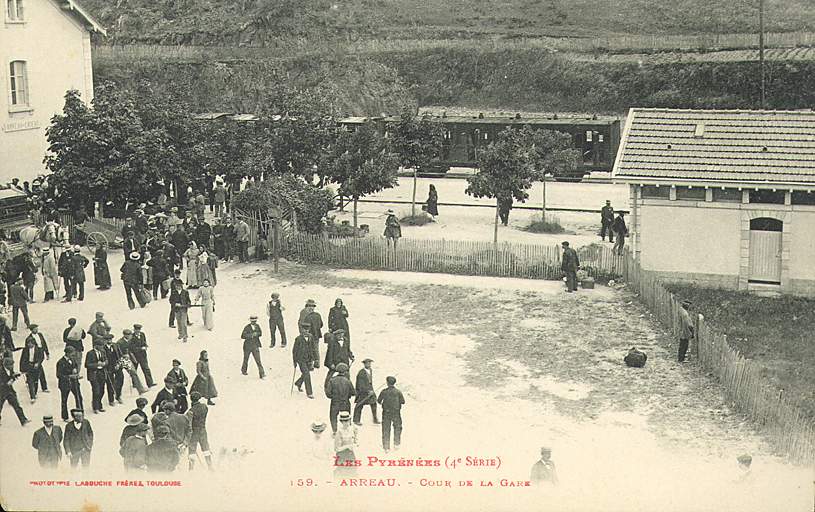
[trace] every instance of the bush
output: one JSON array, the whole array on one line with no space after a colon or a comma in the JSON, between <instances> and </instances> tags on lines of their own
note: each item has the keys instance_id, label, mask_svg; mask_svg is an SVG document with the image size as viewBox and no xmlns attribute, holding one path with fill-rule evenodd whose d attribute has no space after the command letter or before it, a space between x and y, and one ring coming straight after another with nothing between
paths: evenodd
<instances>
[{"instance_id":1,"label":"bush","mask_svg":"<svg viewBox=\"0 0 815 512\"><path fill-rule=\"evenodd\" d=\"M330 238L345 238L358 236L365 236L368 231L367 224L365 227L361 226L355 232L354 227L349 224L349 221L342 221L339 225L335 221L335 216L330 216L326 222L325 231Z\"/></svg>"},{"instance_id":2,"label":"bush","mask_svg":"<svg viewBox=\"0 0 815 512\"><path fill-rule=\"evenodd\" d=\"M408 226L422 226L429 223L433 222L432 218L426 213L422 212L415 215L407 215L401 218L400 219L400 224Z\"/></svg>"},{"instance_id":3,"label":"bush","mask_svg":"<svg viewBox=\"0 0 815 512\"><path fill-rule=\"evenodd\" d=\"M563 233L566 231L560 223L559 218L553 215L547 215L547 220L545 221L538 219L534 219L526 226L522 230L533 233L539 233L558 234Z\"/></svg>"},{"instance_id":4,"label":"bush","mask_svg":"<svg viewBox=\"0 0 815 512\"><path fill-rule=\"evenodd\" d=\"M296 213L299 230L311 233L320 233L324 228L323 220L328 212L333 208L333 192L329 190L315 187L292 175L284 175L279 177L272 177L240 192L235 196L233 203L238 209L259 212L264 218L271 206L275 205L285 210L290 209Z\"/></svg>"}]
</instances>

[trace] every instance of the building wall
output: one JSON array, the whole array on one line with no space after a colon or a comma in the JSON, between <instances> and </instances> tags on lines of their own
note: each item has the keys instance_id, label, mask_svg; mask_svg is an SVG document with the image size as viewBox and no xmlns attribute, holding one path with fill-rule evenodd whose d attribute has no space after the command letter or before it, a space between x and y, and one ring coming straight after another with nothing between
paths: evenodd
<instances>
[{"instance_id":1,"label":"building wall","mask_svg":"<svg viewBox=\"0 0 815 512\"><path fill-rule=\"evenodd\" d=\"M781 285L777 287L779 292L801 295L815 296L815 206L791 205L777 205L675 200L675 193L671 194L672 199L641 199L636 187L632 187L631 206L634 217L630 225L633 249L643 268L657 274L666 280L696 283L700 285L746 290L767 291L767 285L755 285L749 282L750 220L761 217L775 218L783 222L781 265Z\"/></svg>"},{"instance_id":2,"label":"building wall","mask_svg":"<svg viewBox=\"0 0 815 512\"><path fill-rule=\"evenodd\" d=\"M18 24L6 19L6 2L2 2L0 16L0 122L0 183L5 183L15 176L28 181L46 171L42 162L47 148L45 133L52 116L62 111L65 93L71 89L78 89L86 101L91 101L93 92L90 34L70 13L63 11L54 0L25 0L25 21ZM26 60L30 106L28 110L12 112L10 106L9 63L14 60Z\"/></svg>"}]
</instances>

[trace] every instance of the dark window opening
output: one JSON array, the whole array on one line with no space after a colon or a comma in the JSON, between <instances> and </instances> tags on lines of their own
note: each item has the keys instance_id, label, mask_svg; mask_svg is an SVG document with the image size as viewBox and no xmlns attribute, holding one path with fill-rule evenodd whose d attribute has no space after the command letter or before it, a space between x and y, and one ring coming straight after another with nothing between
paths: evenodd
<instances>
[{"instance_id":1,"label":"dark window opening","mask_svg":"<svg viewBox=\"0 0 815 512\"><path fill-rule=\"evenodd\" d=\"M687 200L704 201L706 198L706 191L704 188L694 187L690 188L686 187L677 187L676 192L676 198L679 200Z\"/></svg>"},{"instance_id":2,"label":"dark window opening","mask_svg":"<svg viewBox=\"0 0 815 512\"><path fill-rule=\"evenodd\" d=\"M793 191L792 194L791 201L793 205L815 205L815 192L803 191Z\"/></svg>"},{"instance_id":3,"label":"dark window opening","mask_svg":"<svg viewBox=\"0 0 815 512\"><path fill-rule=\"evenodd\" d=\"M770 231L781 232L783 229L783 222L779 220L771 218L761 217L763 218L755 218L750 221L750 231Z\"/></svg>"},{"instance_id":4,"label":"dark window opening","mask_svg":"<svg viewBox=\"0 0 815 512\"><path fill-rule=\"evenodd\" d=\"M713 201L718 202L734 202L741 203L742 199L742 190L736 189L726 188L728 189L713 189Z\"/></svg>"},{"instance_id":5,"label":"dark window opening","mask_svg":"<svg viewBox=\"0 0 815 512\"><path fill-rule=\"evenodd\" d=\"M785 200L785 191L776 191L759 189L761 190L753 190L749 192L749 202L752 203L775 204L784 204Z\"/></svg>"},{"instance_id":6,"label":"dark window opening","mask_svg":"<svg viewBox=\"0 0 815 512\"><path fill-rule=\"evenodd\" d=\"M641 197L645 199L670 199L670 187L659 187L651 185L646 185L641 187Z\"/></svg>"}]
</instances>

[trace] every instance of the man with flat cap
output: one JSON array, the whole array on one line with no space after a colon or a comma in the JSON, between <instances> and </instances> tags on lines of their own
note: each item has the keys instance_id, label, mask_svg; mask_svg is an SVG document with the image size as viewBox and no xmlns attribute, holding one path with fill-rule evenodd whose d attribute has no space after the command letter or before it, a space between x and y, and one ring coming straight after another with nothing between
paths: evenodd
<instances>
[{"instance_id":1,"label":"man with flat cap","mask_svg":"<svg viewBox=\"0 0 815 512\"><path fill-rule=\"evenodd\" d=\"M141 367L147 386L152 388L156 385L153 379L147 356L147 350L148 346L145 334L142 329L142 325L137 323L133 325L132 335L129 348L134 360L134 369L137 370Z\"/></svg>"},{"instance_id":2,"label":"man with flat cap","mask_svg":"<svg viewBox=\"0 0 815 512\"><path fill-rule=\"evenodd\" d=\"M550 484L555 486L558 482L557 475L554 462L551 459L551 449L548 447L541 447L541 457L533 466L531 470L530 480L533 485Z\"/></svg>"},{"instance_id":3,"label":"man with flat cap","mask_svg":"<svg viewBox=\"0 0 815 512\"><path fill-rule=\"evenodd\" d=\"M337 373L330 380L325 383L325 394L330 400L330 408L329 412L332 431L336 433L338 424L338 416L341 411L348 411L350 420L350 400L355 394L355 389L348 376L349 367L344 363L338 363L335 369Z\"/></svg>"},{"instance_id":4,"label":"man with flat cap","mask_svg":"<svg viewBox=\"0 0 815 512\"><path fill-rule=\"evenodd\" d=\"M83 467L89 467L94 439L94 434L90 422L84 418L84 412L80 409L71 409L72 421L68 422L65 427L63 443L66 456L70 459L71 467L76 467L81 462Z\"/></svg>"},{"instance_id":5,"label":"man with flat cap","mask_svg":"<svg viewBox=\"0 0 815 512\"><path fill-rule=\"evenodd\" d=\"M387 453L390 449L390 437L391 427L393 427L393 439L394 449L398 450L401 443L402 424L401 411L401 406L405 404L405 400L401 391L395 387L396 382L396 378L389 375L386 379L387 387L380 392L377 402L382 405L382 438L383 448Z\"/></svg>"},{"instance_id":6,"label":"man with flat cap","mask_svg":"<svg viewBox=\"0 0 815 512\"><path fill-rule=\"evenodd\" d=\"M70 345L66 345L64 349L64 356L57 361L56 368L56 372L61 399L61 417L64 422L69 420L68 408L67 404L69 395L73 394L75 407L79 409L84 409L83 401L79 381L82 378L80 374L80 368L76 360L74 347Z\"/></svg>"},{"instance_id":7,"label":"man with flat cap","mask_svg":"<svg viewBox=\"0 0 815 512\"><path fill-rule=\"evenodd\" d=\"M567 292L577 291L577 271L580 266L578 256L575 250L570 247L568 240L561 243L563 250L561 268L566 278L566 282Z\"/></svg>"},{"instance_id":8,"label":"man with flat cap","mask_svg":"<svg viewBox=\"0 0 815 512\"><path fill-rule=\"evenodd\" d=\"M62 457L62 449L61 444L63 440L63 433L60 427L54 425L53 416L46 414L43 418L43 427L34 432L32 440L32 447L38 452L38 461L41 467L46 468L56 468Z\"/></svg>"},{"instance_id":9,"label":"man with flat cap","mask_svg":"<svg viewBox=\"0 0 815 512\"><path fill-rule=\"evenodd\" d=\"M686 359L686 355L689 345L689 341L694 335L694 328L693 323L689 314L689 309L692 303L686 299L681 303L681 307L679 310L679 334L678 363L684 363Z\"/></svg>"},{"instance_id":10,"label":"man with flat cap","mask_svg":"<svg viewBox=\"0 0 815 512\"><path fill-rule=\"evenodd\" d=\"M247 375L249 355L252 356L258 368L259 376L261 379L265 378L265 372L262 365L260 355L260 349L262 345L260 339L262 335L261 329L257 322L258 316L252 315L249 323L244 328L241 335L243 342L243 361L241 371L242 375Z\"/></svg>"},{"instance_id":11,"label":"man with flat cap","mask_svg":"<svg viewBox=\"0 0 815 512\"><path fill-rule=\"evenodd\" d=\"M373 383L372 368L371 364L374 360L367 358L362 361L364 367L357 372L356 381L356 390L355 405L353 413L353 422L357 425L361 425L361 417L363 409L366 405L370 405L373 417L374 424L380 424L377 415L377 397L373 387Z\"/></svg>"},{"instance_id":12,"label":"man with flat cap","mask_svg":"<svg viewBox=\"0 0 815 512\"><path fill-rule=\"evenodd\" d=\"M108 362L104 347L104 337L93 341L93 349L87 352L84 365L87 372L87 378L92 388L92 409L94 413L103 412L102 400L104 396L107 379L106 369Z\"/></svg>"},{"instance_id":13,"label":"man with flat cap","mask_svg":"<svg viewBox=\"0 0 815 512\"><path fill-rule=\"evenodd\" d=\"M105 339L105 335L109 334L111 330L111 326L104 317L104 312L96 312L94 322L89 327L87 332L91 337L94 344L98 341L102 341L104 343Z\"/></svg>"}]
</instances>

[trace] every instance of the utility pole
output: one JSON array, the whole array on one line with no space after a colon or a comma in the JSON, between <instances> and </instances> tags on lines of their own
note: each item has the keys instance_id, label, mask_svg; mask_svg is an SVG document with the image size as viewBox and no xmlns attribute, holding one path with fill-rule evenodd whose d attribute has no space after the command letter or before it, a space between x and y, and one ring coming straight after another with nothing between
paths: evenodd
<instances>
[{"instance_id":1,"label":"utility pole","mask_svg":"<svg viewBox=\"0 0 815 512\"><path fill-rule=\"evenodd\" d=\"M760 63L761 71L760 69L761 81L761 96L760 105L761 109L765 109L765 101L766 97L765 90L765 70L764 47L765 43L764 38L764 0L759 0L759 18L760 30L759 39Z\"/></svg>"}]
</instances>

